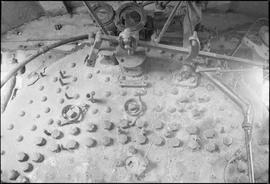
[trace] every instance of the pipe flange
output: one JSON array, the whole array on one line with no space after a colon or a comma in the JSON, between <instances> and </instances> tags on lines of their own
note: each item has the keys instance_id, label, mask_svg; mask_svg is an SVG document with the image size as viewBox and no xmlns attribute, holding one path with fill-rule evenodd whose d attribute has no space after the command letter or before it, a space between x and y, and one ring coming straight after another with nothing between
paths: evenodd
<instances>
[{"instance_id":1,"label":"pipe flange","mask_svg":"<svg viewBox=\"0 0 270 184\"><path fill-rule=\"evenodd\" d=\"M127 28L130 28L132 32L133 31L138 31L142 29L145 26L146 22L146 16L144 11L142 7L135 3L131 3L126 3L122 5L117 9L115 19L115 24L117 28L121 31L122 31Z\"/></svg>"}]
</instances>

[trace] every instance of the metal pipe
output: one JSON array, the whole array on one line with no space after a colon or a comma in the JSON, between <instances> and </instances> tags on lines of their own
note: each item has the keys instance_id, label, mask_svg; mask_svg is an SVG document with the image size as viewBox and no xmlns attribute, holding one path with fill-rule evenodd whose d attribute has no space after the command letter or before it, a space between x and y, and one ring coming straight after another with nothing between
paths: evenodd
<instances>
[{"instance_id":1,"label":"metal pipe","mask_svg":"<svg viewBox=\"0 0 270 184\"><path fill-rule=\"evenodd\" d=\"M108 33L106 29L105 28L102 23L96 15L94 11L91 7L90 3L87 1L83 1L84 5L86 6L89 11L89 13L102 30L104 34L108 35Z\"/></svg>"},{"instance_id":2,"label":"metal pipe","mask_svg":"<svg viewBox=\"0 0 270 184\"><path fill-rule=\"evenodd\" d=\"M175 13L179 6L180 7L183 3L183 1L179 1L172 11L163 27L159 35L153 40L157 43L159 43L164 34L167 30L173 18Z\"/></svg>"},{"instance_id":3,"label":"metal pipe","mask_svg":"<svg viewBox=\"0 0 270 184\"><path fill-rule=\"evenodd\" d=\"M202 73L202 75L206 77L207 79L213 83L223 92L233 100L240 108L244 117L244 120L242 124L242 128L244 129L245 135L245 144L248 161L248 167L249 179L250 183L254 183L254 177L253 162L252 147L251 140L252 130L252 126L250 122L250 115L251 105L247 102L246 102L239 96L235 93L228 87L220 81L212 77L210 74L206 73Z\"/></svg>"}]
</instances>

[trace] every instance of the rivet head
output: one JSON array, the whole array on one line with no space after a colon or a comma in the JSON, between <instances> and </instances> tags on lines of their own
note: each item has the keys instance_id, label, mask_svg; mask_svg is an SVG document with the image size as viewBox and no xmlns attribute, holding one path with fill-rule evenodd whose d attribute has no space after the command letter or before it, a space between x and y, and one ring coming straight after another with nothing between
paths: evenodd
<instances>
[{"instance_id":1,"label":"rivet head","mask_svg":"<svg viewBox=\"0 0 270 184\"><path fill-rule=\"evenodd\" d=\"M62 104L63 104L65 100L62 98L60 100L59 98L59 103Z\"/></svg>"},{"instance_id":2,"label":"rivet head","mask_svg":"<svg viewBox=\"0 0 270 184\"><path fill-rule=\"evenodd\" d=\"M66 86L65 89L68 90L69 88L69 86Z\"/></svg>"},{"instance_id":3,"label":"rivet head","mask_svg":"<svg viewBox=\"0 0 270 184\"><path fill-rule=\"evenodd\" d=\"M108 113L112 112L111 111L111 107L106 107L106 108L105 112Z\"/></svg>"},{"instance_id":4,"label":"rivet head","mask_svg":"<svg viewBox=\"0 0 270 184\"><path fill-rule=\"evenodd\" d=\"M44 95L41 100L43 102L45 102L47 99L46 95L45 97Z\"/></svg>"},{"instance_id":5,"label":"rivet head","mask_svg":"<svg viewBox=\"0 0 270 184\"><path fill-rule=\"evenodd\" d=\"M147 137L143 135L137 135L136 140L135 141L139 144L145 144L147 140Z\"/></svg>"},{"instance_id":6,"label":"rivet head","mask_svg":"<svg viewBox=\"0 0 270 184\"><path fill-rule=\"evenodd\" d=\"M98 113L98 109L93 109L92 112L92 114L97 114Z\"/></svg>"},{"instance_id":7,"label":"rivet head","mask_svg":"<svg viewBox=\"0 0 270 184\"><path fill-rule=\"evenodd\" d=\"M142 128L146 126L147 126L147 122L146 121L138 120L136 121L136 125L138 128Z\"/></svg>"},{"instance_id":8,"label":"rivet head","mask_svg":"<svg viewBox=\"0 0 270 184\"><path fill-rule=\"evenodd\" d=\"M79 79L77 77L73 77L72 81L75 82Z\"/></svg>"},{"instance_id":9,"label":"rivet head","mask_svg":"<svg viewBox=\"0 0 270 184\"><path fill-rule=\"evenodd\" d=\"M164 125L162 121L159 120L154 123L154 128L158 130L163 128Z\"/></svg>"},{"instance_id":10,"label":"rivet head","mask_svg":"<svg viewBox=\"0 0 270 184\"><path fill-rule=\"evenodd\" d=\"M16 157L19 162L23 162L27 161L29 157L26 153L22 152L18 152L20 153L17 153Z\"/></svg>"},{"instance_id":11,"label":"rivet head","mask_svg":"<svg viewBox=\"0 0 270 184\"><path fill-rule=\"evenodd\" d=\"M18 141L16 142L21 142L22 141L24 137L20 135L21 136L18 136L16 140Z\"/></svg>"},{"instance_id":12,"label":"rivet head","mask_svg":"<svg viewBox=\"0 0 270 184\"><path fill-rule=\"evenodd\" d=\"M58 80L58 77L53 77L52 81L55 82L59 81Z\"/></svg>"},{"instance_id":13,"label":"rivet head","mask_svg":"<svg viewBox=\"0 0 270 184\"><path fill-rule=\"evenodd\" d=\"M113 127L113 123L108 120L105 120L103 124L104 129L109 130L111 130Z\"/></svg>"},{"instance_id":14,"label":"rivet head","mask_svg":"<svg viewBox=\"0 0 270 184\"><path fill-rule=\"evenodd\" d=\"M62 135L62 132L56 129L55 129L51 132L51 136L55 139L60 139Z\"/></svg>"},{"instance_id":15,"label":"rivet head","mask_svg":"<svg viewBox=\"0 0 270 184\"><path fill-rule=\"evenodd\" d=\"M230 146L231 145L233 141L232 137L224 137L223 140L223 144L227 146Z\"/></svg>"},{"instance_id":16,"label":"rivet head","mask_svg":"<svg viewBox=\"0 0 270 184\"><path fill-rule=\"evenodd\" d=\"M44 86L43 85L39 87L40 92L41 91L44 90Z\"/></svg>"},{"instance_id":17,"label":"rivet head","mask_svg":"<svg viewBox=\"0 0 270 184\"><path fill-rule=\"evenodd\" d=\"M61 88L57 88L56 93L60 93L61 92Z\"/></svg>"},{"instance_id":18,"label":"rivet head","mask_svg":"<svg viewBox=\"0 0 270 184\"><path fill-rule=\"evenodd\" d=\"M124 134L120 134L118 138L119 138L119 142L122 144L126 144L128 141L128 136Z\"/></svg>"},{"instance_id":19,"label":"rivet head","mask_svg":"<svg viewBox=\"0 0 270 184\"><path fill-rule=\"evenodd\" d=\"M16 180L19 176L20 175L18 171L14 170L10 170L8 174L8 178L11 180Z\"/></svg>"},{"instance_id":20,"label":"rivet head","mask_svg":"<svg viewBox=\"0 0 270 184\"><path fill-rule=\"evenodd\" d=\"M37 127L36 125L32 125L33 126L29 129L32 131L34 131L38 128Z\"/></svg>"},{"instance_id":21,"label":"rivet head","mask_svg":"<svg viewBox=\"0 0 270 184\"><path fill-rule=\"evenodd\" d=\"M22 163L22 170L25 172L29 172L33 170L33 165L30 163Z\"/></svg>"},{"instance_id":22,"label":"rivet head","mask_svg":"<svg viewBox=\"0 0 270 184\"><path fill-rule=\"evenodd\" d=\"M168 126L169 130L173 131L177 131L180 127L180 124L173 122L175 123L170 123Z\"/></svg>"},{"instance_id":23,"label":"rivet head","mask_svg":"<svg viewBox=\"0 0 270 184\"><path fill-rule=\"evenodd\" d=\"M105 82L109 82L110 81L110 77L106 77L105 80Z\"/></svg>"},{"instance_id":24,"label":"rivet head","mask_svg":"<svg viewBox=\"0 0 270 184\"><path fill-rule=\"evenodd\" d=\"M150 138L150 140L153 144L157 146L161 146L163 144L164 140L163 138L157 135L152 135Z\"/></svg>"},{"instance_id":25,"label":"rivet head","mask_svg":"<svg viewBox=\"0 0 270 184\"><path fill-rule=\"evenodd\" d=\"M49 149L52 153L53 152L57 153L61 151L60 145L54 142L55 143L51 143L49 147Z\"/></svg>"},{"instance_id":26,"label":"rivet head","mask_svg":"<svg viewBox=\"0 0 270 184\"><path fill-rule=\"evenodd\" d=\"M33 153L32 157L32 161L35 162L39 163L43 161L44 160L44 156L40 153L34 152L36 153Z\"/></svg>"},{"instance_id":27,"label":"rivet head","mask_svg":"<svg viewBox=\"0 0 270 184\"><path fill-rule=\"evenodd\" d=\"M131 154L136 154L137 153L137 149L133 146L129 146L128 148L128 152Z\"/></svg>"},{"instance_id":28,"label":"rivet head","mask_svg":"<svg viewBox=\"0 0 270 184\"><path fill-rule=\"evenodd\" d=\"M92 73L88 74L88 78L90 79L94 76L91 74Z\"/></svg>"},{"instance_id":29,"label":"rivet head","mask_svg":"<svg viewBox=\"0 0 270 184\"><path fill-rule=\"evenodd\" d=\"M80 132L80 128L76 127L72 127L70 130L70 134L73 135L78 135Z\"/></svg>"},{"instance_id":30,"label":"rivet head","mask_svg":"<svg viewBox=\"0 0 270 184\"><path fill-rule=\"evenodd\" d=\"M240 160L239 160L237 164L237 168L239 172L244 172L248 170L248 166L247 165L244 161Z\"/></svg>"},{"instance_id":31,"label":"rivet head","mask_svg":"<svg viewBox=\"0 0 270 184\"><path fill-rule=\"evenodd\" d=\"M7 128L8 130L12 130L14 127L14 125L13 124L9 124Z\"/></svg>"},{"instance_id":32,"label":"rivet head","mask_svg":"<svg viewBox=\"0 0 270 184\"><path fill-rule=\"evenodd\" d=\"M88 129L86 129L90 132L92 132L96 131L97 127L95 124L91 123L88 125Z\"/></svg>"},{"instance_id":33,"label":"rivet head","mask_svg":"<svg viewBox=\"0 0 270 184\"><path fill-rule=\"evenodd\" d=\"M96 141L95 140L91 138L87 138L85 142L86 142L86 146L89 147L94 147L96 143Z\"/></svg>"},{"instance_id":34,"label":"rivet head","mask_svg":"<svg viewBox=\"0 0 270 184\"><path fill-rule=\"evenodd\" d=\"M102 145L106 146L110 146L112 143L112 139L109 137L106 136L102 138Z\"/></svg>"},{"instance_id":35,"label":"rivet head","mask_svg":"<svg viewBox=\"0 0 270 184\"><path fill-rule=\"evenodd\" d=\"M71 63L70 66L72 68L74 68L76 65L76 63Z\"/></svg>"},{"instance_id":36,"label":"rivet head","mask_svg":"<svg viewBox=\"0 0 270 184\"><path fill-rule=\"evenodd\" d=\"M110 91L106 91L105 93L105 97L110 97L111 96L111 92Z\"/></svg>"},{"instance_id":37,"label":"rivet head","mask_svg":"<svg viewBox=\"0 0 270 184\"><path fill-rule=\"evenodd\" d=\"M79 94L75 94L75 98L74 96L75 99L79 99L80 95Z\"/></svg>"},{"instance_id":38,"label":"rivet head","mask_svg":"<svg viewBox=\"0 0 270 184\"><path fill-rule=\"evenodd\" d=\"M49 119L47 122L48 125L52 125L54 121L53 119Z\"/></svg>"},{"instance_id":39,"label":"rivet head","mask_svg":"<svg viewBox=\"0 0 270 184\"><path fill-rule=\"evenodd\" d=\"M46 144L46 139L45 139L42 137L36 137L34 141L35 145L40 146L42 146Z\"/></svg>"},{"instance_id":40,"label":"rivet head","mask_svg":"<svg viewBox=\"0 0 270 184\"><path fill-rule=\"evenodd\" d=\"M212 142L208 143L205 147L207 151L212 152L216 151L218 147L217 146L215 143L210 143Z\"/></svg>"},{"instance_id":41,"label":"rivet head","mask_svg":"<svg viewBox=\"0 0 270 184\"><path fill-rule=\"evenodd\" d=\"M207 129L209 130L205 130L204 134L206 138L210 139L215 137L216 133L214 129Z\"/></svg>"},{"instance_id":42,"label":"rivet head","mask_svg":"<svg viewBox=\"0 0 270 184\"><path fill-rule=\"evenodd\" d=\"M71 150L77 149L79 147L79 143L77 141L73 140L69 140L66 145L65 147Z\"/></svg>"},{"instance_id":43,"label":"rivet head","mask_svg":"<svg viewBox=\"0 0 270 184\"><path fill-rule=\"evenodd\" d=\"M97 70L96 73L98 74L102 71L99 70Z\"/></svg>"},{"instance_id":44,"label":"rivet head","mask_svg":"<svg viewBox=\"0 0 270 184\"><path fill-rule=\"evenodd\" d=\"M50 112L50 108L48 107L46 107L44 111L45 113L49 113Z\"/></svg>"},{"instance_id":45,"label":"rivet head","mask_svg":"<svg viewBox=\"0 0 270 184\"><path fill-rule=\"evenodd\" d=\"M181 141L177 138L171 138L167 140L169 146L172 147L176 148L177 147L181 146Z\"/></svg>"},{"instance_id":46,"label":"rivet head","mask_svg":"<svg viewBox=\"0 0 270 184\"><path fill-rule=\"evenodd\" d=\"M25 114L25 112L23 111L22 112L21 110L20 115L22 118Z\"/></svg>"}]
</instances>

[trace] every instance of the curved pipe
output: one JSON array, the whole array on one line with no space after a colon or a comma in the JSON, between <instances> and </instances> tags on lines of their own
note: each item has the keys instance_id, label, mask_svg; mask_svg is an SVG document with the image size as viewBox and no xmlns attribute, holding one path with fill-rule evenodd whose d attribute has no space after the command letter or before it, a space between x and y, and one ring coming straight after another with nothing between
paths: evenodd
<instances>
[{"instance_id":1,"label":"curved pipe","mask_svg":"<svg viewBox=\"0 0 270 184\"><path fill-rule=\"evenodd\" d=\"M1 89L5 83L14 75L23 67L28 63L32 61L32 60L45 53L52 49L68 43L80 40L87 39L89 35L85 34L87 35L82 35L70 38L60 41L56 43L54 43L48 46L46 46L42 48L35 54L31 56L31 57L20 63L15 67L6 75L2 78L1 79Z\"/></svg>"}]
</instances>

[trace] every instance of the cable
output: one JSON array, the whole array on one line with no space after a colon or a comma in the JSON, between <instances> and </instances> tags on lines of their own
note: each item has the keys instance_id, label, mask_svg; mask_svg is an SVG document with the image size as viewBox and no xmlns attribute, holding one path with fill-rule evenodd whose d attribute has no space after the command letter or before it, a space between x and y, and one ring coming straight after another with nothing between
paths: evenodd
<instances>
[{"instance_id":1,"label":"cable","mask_svg":"<svg viewBox=\"0 0 270 184\"><path fill-rule=\"evenodd\" d=\"M1 79L1 89L5 83L14 75L23 67L28 63L30 62L39 56L47 52L52 49L68 43L80 40L87 39L88 39L88 35L86 34L87 35L82 35L70 38L60 41L56 43L54 43L48 46L46 46L40 49L37 53L33 55L29 58L20 63L15 67L9 71L9 73L2 78Z\"/></svg>"}]
</instances>

